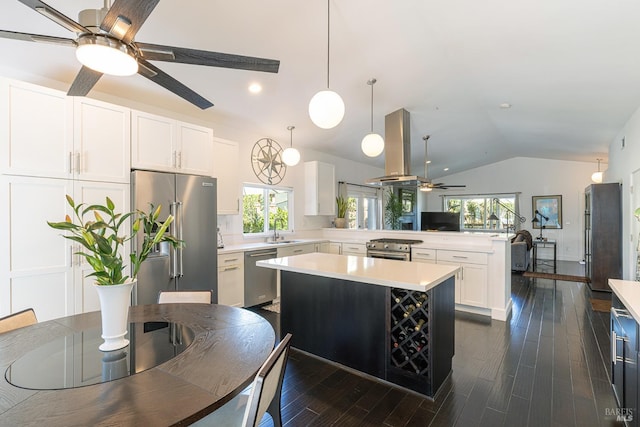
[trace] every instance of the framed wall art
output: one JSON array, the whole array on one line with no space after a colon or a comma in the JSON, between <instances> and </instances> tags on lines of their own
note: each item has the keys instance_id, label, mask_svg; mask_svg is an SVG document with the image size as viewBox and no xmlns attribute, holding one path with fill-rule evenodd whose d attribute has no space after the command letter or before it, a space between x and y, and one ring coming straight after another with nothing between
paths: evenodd
<instances>
[{"instance_id":1,"label":"framed wall art","mask_svg":"<svg viewBox=\"0 0 640 427\"><path fill-rule=\"evenodd\" d=\"M537 219L538 221L533 222L533 228L538 229L542 228L547 229L562 229L562 195L553 195L551 196L532 196L532 217Z\"/></svg>"}]
</instances>

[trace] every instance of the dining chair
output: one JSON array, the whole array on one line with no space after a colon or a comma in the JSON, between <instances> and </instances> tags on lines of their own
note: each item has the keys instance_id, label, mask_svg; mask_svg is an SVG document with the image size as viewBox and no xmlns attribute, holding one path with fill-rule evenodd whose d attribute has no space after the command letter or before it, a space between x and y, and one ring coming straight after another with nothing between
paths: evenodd
<instances>
[{"instance_id":1,"label":"dining chair","mask_svg":"<svg viewBox=\"0 0 640 427\"><path fill-rule=\"evenodd\" d=\"M259 370L251 386L214 412L193 424L194 427L215 426L230 426L257 427L267 411L272 416L274 427L282 427L281 410L281 392L283 379L292 336L291 334L287 334L269 356Z\"/></svg>"},{"instance_id":2,"label":"dining chair","mask_svg":"<svg viewBox=\"0 0 640 427\"><path fill-rule=\"evenodd\" d=\"M8 332L12 330L31 325L37 323L37 319L34 311L32 308L28 308L19 312L0 318L0 333Z\"/></svg>"},{"instance_id":3,"label":"dining chair","mask_svg":"<svg viewBox=\"0 0 640 427\"><path fill-rule=\"evenodd\" d=\"M158 302L159 304L168 303L200 303L211 304L212 300L212 290L195 290L193 291L159 291Z\"/></svg>"}]
</instances>

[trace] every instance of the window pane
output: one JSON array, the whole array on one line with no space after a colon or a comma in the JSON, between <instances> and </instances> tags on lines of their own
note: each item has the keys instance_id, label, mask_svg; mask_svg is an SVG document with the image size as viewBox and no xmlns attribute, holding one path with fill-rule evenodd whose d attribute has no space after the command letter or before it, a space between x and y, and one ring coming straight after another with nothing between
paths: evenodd
<instances>
[{"instance_id":1,"label":"window pane","mask_svg":"<svg viewBox=\"0 0 640 427\"><path fill-rule=\"evenodd\" d=\"M264 232L264 214L265 210L263 190L262 188L246 187L243 188L243 233L260 233Z\"/></svg>"},{"instance_id":2,"label":"window pane","mask_svg":"<svg viewBox=\"0 0 640 427\"><path fill-rule=\"evenodd\" d=\"M274 224L277 223L277 230L289 230L289 214L288 210L289 202L289 192L280 190L269 190L269 197L270 201L269 210L269 217L270 229L274 230Z\"/></svg>"},{"instance_id":3,"label":"window pane","mask_svg":"<svg viewBox=\"0 0 640 427\"><path fill-rule=\"evenodd\" d=\"M464 228L469 229L481 229L485 228L485 199L483 198L481 199L468 199L463 201L464 207Z\"/></svg>"}]
</instances>

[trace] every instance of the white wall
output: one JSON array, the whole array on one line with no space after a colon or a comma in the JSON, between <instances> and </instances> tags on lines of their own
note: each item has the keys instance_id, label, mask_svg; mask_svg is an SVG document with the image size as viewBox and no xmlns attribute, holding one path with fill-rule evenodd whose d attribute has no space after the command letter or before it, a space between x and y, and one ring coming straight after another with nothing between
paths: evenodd
<instances>
[{"instance_id":1,"label":"white wall","mask_svg":"<svg viewBox=\"0 0 640 427\"><path fill-rule=\"evenodd\" d=\"M531 222L532 218L532 196L555 195L562 195L562 214L563 228L555 230L543 229L543 237L557 240L558 260L582 261L584 244L583 235L584 190L591 182L591 174L597 170L597 163L566 161L518 157L434 180L451 184L465 184L466 188L443 191L437 190L427 194L426 206L428 210L438 211L442 209L442 195L458 194L519 193L519 212L526 218L526 222L521 224L521 229L529 230L534 237L539 235L539 229L533 229ZM544 253L541 257L548 258L550 254ZM608 166L601 164L601 171Z\"/></svg>"},{"instance_id":2,"label":"white wall","mask_svg":"<svg viewBox=\"0 0 640 427\"><path fill-rule=\"evenodd\" d=\"M633 211L640 206L640 200L631 196L634 184L632 177L635 172L640 172L640 108L632 116L609 146L609 167L604 176L604 182L618 182L622 184L623 249L623 278L629 280L635 280L636 250L638 234L640 230L639 222L633 217ZM635 186L639 188L640 182L635 182Z\"/></svg>"}]
</instances>

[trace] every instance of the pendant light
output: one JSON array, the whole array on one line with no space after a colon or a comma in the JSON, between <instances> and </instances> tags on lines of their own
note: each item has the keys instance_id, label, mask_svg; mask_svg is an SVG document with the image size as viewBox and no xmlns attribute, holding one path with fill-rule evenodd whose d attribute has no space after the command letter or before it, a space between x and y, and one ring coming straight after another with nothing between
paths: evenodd
<instances>
[{"instance_id":1,"label":"pendant light","mask_svg":"<svg viewBox=\"0 0 640 427\"><path fill-rule=\"evenodd\" d=\"M430 135L425 135L422 139L424 140L425 144L425 157L424 174L424 178L428 180L428 164L431 162L428 157L428 151L427 149L428 145L428 141L430 137ZM429 181L419 185L419 190L422 192L431 192L433 188L430 181Z\"/></svg>"},{"instance_id":2,"label":"pendant light","mask_svg":"<svg viewBox=\"0 0 640 427\"><path fill-rule=\"evenodd\" d=\"M378 134L373 132L373 85L378 81L374 78L367 81L367 84L371 86L371 126L370 133L366 135L363 139L361 143L361 148L365 155L371 157L375 157L379 155L383 152L384 148L384 139Z\"/></svg>"},{"instance_id":3,"label":"pendant light","mask_svg":"<svg viewBox=\"0 0 640 427\"><path fill-rule=\"evenodd\" d=\"M344 117L345 107L343 100L337 93L329 90L330 38L330 0L327 0L327 52L327 89L318 92L314 95L309 104L309 115L314 124L319 127L325 129L330 129L338 125Z\"/></svg>"},{"instance_id":4,"label":"pendant light","mask_svg":"<svg viewBox=\"0 0 640 427\"><path fill-rule=\"evenodd\" d=\"M603 178L603 174L600 170L600 161L603 159L597 159L598 165L598 170L592 174L591 178L594 183L602 183Z\"/></svg>"},{"instance_id":5,"label":"pendant light","mask_svg":"<svg viewBox=\"0 0 640 427\"><path fill-rule=\"evenodd\" d=\"M299 151L292 146L292 133L296 126L288 126L287 128L290 132L291 136L290 141L290 146L283 151L282 155L282 159L284 163L288 166L294 166L298 164L300 160L300 155Z\"/></svg>"}]
</instances>

